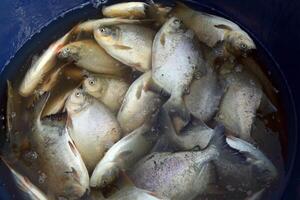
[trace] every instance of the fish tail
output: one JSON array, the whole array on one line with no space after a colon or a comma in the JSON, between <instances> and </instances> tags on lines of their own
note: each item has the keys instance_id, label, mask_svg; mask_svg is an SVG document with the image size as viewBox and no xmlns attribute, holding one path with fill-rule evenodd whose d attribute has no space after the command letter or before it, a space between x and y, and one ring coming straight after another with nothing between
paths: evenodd
<instances>
[{"instance_id":1,"label":"fish tail","mask_svg":"<svg viewBox=\"0 0 300 200\"><path fill-rule=\"evenodd\" d=\"M224 133L225 129L223 125L217 125L214 129L214 131L213 136L212 136L208 146L206 147L210 149L214 148L218 152L218 156L216 156L220 159L229 161L234 163L237 162L237 163L246 162L246 158L244 154L243 154L239 151L230 147L227 142L226 139L226 137Z\"/></svg>"},{"instance_id":2,"label":"fish tail","mask_svg":"<svg viewBox=\"0 0 300 200\"><path fill-rule=\"evenodd\" d=\"M177 117L178 121L181 125L179 125L178 130L179 130L188 124L191 118L190 114L186 107L184 102L181 96L173 95L171 95L171 96L168 100L164 105L164 107L167 111L172 117Z\"/></svg>"},{"instance_id":3,"label":"fish tail","mask_svg":"<svg viewBox=\"0 0 300 200\"><path fill-rule=\"evenodd\" d=\"M276 107L275 106L266 95L266 94L263 93L262 96L261 102L259 107L258 110L263 116L273 113L277 112L278 111Z\"/></svg>"}]
</instances>

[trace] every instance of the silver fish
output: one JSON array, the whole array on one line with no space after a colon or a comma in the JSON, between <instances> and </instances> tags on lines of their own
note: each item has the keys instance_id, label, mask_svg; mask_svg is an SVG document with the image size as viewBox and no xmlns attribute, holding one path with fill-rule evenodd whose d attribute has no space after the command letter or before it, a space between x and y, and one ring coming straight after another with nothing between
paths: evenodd
<instances>
[{"instance_id":1,"label":"silver fish","mask_svg":"<svg viewBox=\"0 0 300 200\"><path fill-rule=\"evenodd\" d=\"M142 20L133 20L117 18L102 18L100 19L95 19L86 21L81 23L74 27L73 32L75 34L79 34L83 32L89 33L93 33L94 29L98 28L100 26L112 25L121 24L142 24L146 22Z\"/></svg>"},{"instance_id":2,"label":"silver fish","mask_svg":"<svg viewBox=\"0 0 300 200\"><path fill-rule=\"evenodd\" d=\"M147 90L146 86L151 78L151 72L146 72L136 80L132 83L126 94L121 107L118 113L117 119L122 129L124 134L128 134L137 128L141 126L158 111L162 103L161 97L157 94L151 91Z\"/></svg>"},{"instance_id":3,"label":"silver fish","mask_svg":"<svg viewBox=\"0 0 300 200\"><path fill-rule=\"evenodd\" d=\"M158 134L151 130L152 128L152 123L146 124L135 130L120 140L109 149L108 151L98 164L94 170L90 180L90 187L103 187L113 182L118 176L121 170L126 171L132 166L142 157L146 155L150 150L154 144L158 137Z\"/></svg>"},{"instance_id":4,"label":"silver fish","mask_svg":"<svg viewBox=\"0 0 300 200\"><path fill-rule=\"evenodd\" d=\"M212 161L216 160L223 154L221 146L218 141L219 136L213 139L210 146L204 150L200 151L169 153L152 153L137 163L137 165L131 170L130 176L136 186L145 189L174 200L185 199L193 199L200 194L204 194L209 188L210 184L214 183L217 175L214 173Z\"/></svg>"},{"instance_id":5,"label":"silver fish","mask_svg":"<svg viewBox=\"0 0 300 200\"><path fill-rule=\"evenodd\" d=\"M218 80L217 74L211 68L207 73L207 74L197 79L195 78L192 82L189 89L190 93L184 96L184 101L189 112L195 117L204 122L206 122L213 118L219 107L220 102L223 94L223 90Z\"/></svg>"},{"instance_id":6,"label":"silver fish","mask_svg":"<svg viewBox=\"0 0 300 200\"><path fill-rule=\"evenodd\" d=\"M218 113L215 119L224 125L228 131L241 138L248 141L253 142L251 136L251 131L253 122L256 116L256 113L260 105L263 96L263 92L259 83L254 77L249 74L245 71L239 72L233 71L224 75L223 76L224 83L226 90L225 94L222 99Z\"/></svg>"},{"instance_id":7,"label":"silver fish","mask_svg":"<svg viewBox=\"0 0 300 200\"><path fill-rule=\"evenodd\" d=\"M136 19L145 18L146 16L146 11L148 6L146 3L140 2L125 2L123 3L119 3L108 6L104 6L102 9L102 14L106 17L118 17L123 18Z\"/></svg>"},{"instance_id":8,"label":"silver fish","mask_svg":"<svg viewBox=\"0 0 300 200\"><path fill-rule=\"evenodd\" d=\"M49 94L44 94L35 106L34 117L34 125L31 136L31 140L37 152L40 156L40 164L41 170L46 176L45 183L47 183L50 192L54 194L56 198L61 197L67 197L71 199L77 199L84 195L85 192L89 190L89 175L82 159L67 131L64 120L52 117L42 120L40 119L42 111L49 97Z\"/></svg>"},{"instance_id":9,"label":"silver fish","mask_svg":"<svg viewBox=\"0 0 300 200\"><path fill-rule=\"evenodd\" d=\"M167 107L170 112L175 113L180 116L184 123L188 122L190 118L189 112L188 112L183 101L183 94L188 93L188 89L191 82L196 71L200 73L206 73L205 67L203 64L202 55L198 47L196 39L193 32L185 27L181 21L177 18L173 17L166 22L156 35L153 43L152 66L152 78L155 84L162 88L166 92L171 95L165 106Z\"/></svg>"},{"instance_id":10,"label":"silver fish","mask_svg":"<svg viewBox=\"0 0 300 200\"><path fill-rule=\"evenodd\" d=\"M199 125L188 127L181 133L177 134L174 128L170 117L164 109L161 110L160 115L159 122L162 124L160 125L165 127L163 134L167 135L169 140L181 150L188 150L192 149L197 146L201 149L205 149L209 144L209 142L218 129L212 129L204 125ZM227 136L226 143L232 148L238 151L246 157L252 164L265 171L265 175L270 181L270 183L274 181L278 176L278 171L274 165L262 151L251 144L241 139L231 136ZM258 128L261 129L262 127Z\"/></svg>"},{"instance_id":11,"label":"silver fish","mask_svg":"<svg viewBox=\"0 0 300 200\"><path fill-rule=\"evenodd\" d=\"M123 64L116 60L106 53L104 49L99 46L95 41L91 40L81 40L69 44L63 47L58 53L58 57L62 59L68 59L75 62L76 65L91 72L107 74L114 75L119 75L125 72L127 68Z\"/></svg>"},{"instance_id":12,"label":"silver fish","mask_svg":"<svg viewBox=\"0 0 300 200\"><path fill-rule=\"evenodd\" d=\"M73 31L73 29L70 31L61 38L56 41L57 42L52 43L49 47L28 70L20 86L19 91L20 94L25 97L29 96L34 93L34 91L37 87L42 81L46 74L52 69L53 69L56 64L57 60L57 55L60 49L66 44L70 41Z\"/></svg>"},{"instance_id":13,"label":"silver fish","mask_svg":"<svg viewBox=\"0 0 300 200\"><path fill-rule=\"evenodd\" d=\"M241 29L238 25L224 18L218 16L212 15L198 11L193 10L181 3L177 2L177 6L172 10L171 15L175 16L182 20L186 26L195 31L196 34L199 40L204 43L210 47L216 47L219 43L223 43L223 47L225 48L226 52L236 55L245 54L254 49L256 49L256 45L247 33Z\"/></svg>"},{"instance_id":14,"label":"silver fish","mask_svg":"<svg viewBox=\"0 0 300 200\"><path fill-rule=\"evenodd\" d=\"M120 139L121 135L121 130L119 125L113 113L100 102L98 100L84 92L82 89L75 89L68 99L65 105L68 115L67 128L86 165L89 172L91 172L104 155L105 152L116 142Z\"/></svg>"},{"instance_id":15,"label":"silver fish","mask_svg":"<svg viewBox=\"0 0 300 200\"><path fill-rule=\"evenodd\" d=\"M149 19L153 19L158 26L159 26L164 23L167 19L169 13L171 12L172 8L161 4L151 2L147 4L143 2L128 2L124 3L119 3L108 6L104 6L102 10L103 15L107 17L117 17L131 19L143 19L147 18Z\"/></svg>"},{"instance_id":16,"label":"silver fish","mask_svg":"<svg viewBox=\"0 0 300 200\"><path fill-rule=\"evenodd\" d=\"M155 33L152 29L142 26L133 24L119 24L117 25L103 26L99 26L94 32L94 37L100 46L106 50L106 52L114 58L127 65L139 71L145 72L151 70L151 57L152 45Z\"/></svg>"},{"instance_id":17,"label":"silver fish","mask_svg":"<svg viewBox=\"0 0 300 200\"><path fill-rule=\"evenodd\" d=\"M171 142L171 145L175 146L180 150L190 150L196 147L198 147L202 149L206 148L211 138L215 131L215 130L208 127L204 124L193 126L187 126L182 132L178 133L174 126L174 124L166 109L162 108L160 112L159 119L160 126L162 127L161 134L166 136L167 140Z\"/></svg>"},{"instance_id":18,"label":"silver fish","mask_svg":"<svg viewBox=\"0 0 300 200\"><path fill-rule=\"evenodd\" d=\"M120 108L126 93L129 87L129 83L119 78L110 76L98 75L89 74L87 78L85 79L83 83L83 87L84 91L93 96L103 103L105 105L114 113L118 112L119 108Z\"/></svg>"},{"instance_id":19,"label":"silver fish","mask_svg":"<svg viewBox=\"0 0 300 200\"><path fill-rule=\"evenodd\" d=\"M10 171L17 186L23 193L22 195L27 199L32 200L48 200L49 198L38 188L30 181L27 177L23 176L14 169L13 168L9 163L2 158L1 158Z\"/></svg>"}]
</instances>

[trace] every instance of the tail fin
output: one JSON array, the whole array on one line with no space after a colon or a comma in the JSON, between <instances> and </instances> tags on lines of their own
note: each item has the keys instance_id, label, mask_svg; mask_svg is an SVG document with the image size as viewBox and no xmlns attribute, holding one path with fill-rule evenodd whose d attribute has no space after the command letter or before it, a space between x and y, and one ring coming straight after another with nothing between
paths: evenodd
<instances>
[{"instance_id":1,"label":"tail fin","mask_svg":"<svg viewBox=\"0 0 300 200\"><path fill-rule=\"evenodd\" d=\"M176 130L179 131L188 124L191 118L189 111L187 109L182 97L175 95L171 95L171 96L168 100L164 105L163 107L165 108L172 118L176 119Z\"/></svg>"},{"instance_id":2,"label":"tail fin","mask_svg":"<svg viewBox=\"0 0 300 200\"><path fill-rule=\"evenodd\" d=\"M3 161L10 171L11 172L16 184L21 191L25 193L24 194L28 199L37 200L46 200L48 199L44 193L41 190L31 183L31 182L27 177L23 176L13 169L13 168L2 156L1 159Z\"/></svg>"},{"instance_id":3,"label":"tail fin","mask_svg":"<svg viewBox=\"0 0 300 200\"><path fill-rule=\"evenodd\" d=\"M275 106L266 95L266 94L263 93L260 105L258 109L263 116L268 115L268 114L277 112L277 108Z\"/></svg>"},{"instance_id":4,"label":"tail fin","mask_svg":"<svg viewBox=\"0 0 300 200\"><path fill-rule=\"evenodd\" d=\"M214 128L214 132L212 137L207 148L216 148L218 153L219 153L219 158L223 160L230 160L230 162L236 162L240 163L242 162L246 162L246 158L242 153L237 150L230 147L226 141L226 136L224 135L224 131L225 129L223 125L218 125Z\"/></svg>"}]
</instances>

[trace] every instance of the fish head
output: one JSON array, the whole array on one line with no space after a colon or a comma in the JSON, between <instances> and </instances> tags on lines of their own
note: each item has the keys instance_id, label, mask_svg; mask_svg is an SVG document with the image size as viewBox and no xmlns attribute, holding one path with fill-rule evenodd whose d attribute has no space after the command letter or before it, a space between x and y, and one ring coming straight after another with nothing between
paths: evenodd
<instances>
[{"instance_id":1,"label":"fish head","mask_svg":"<svg viewBox=\"0 0 300 200\"><path fill-rule=\"evenodd\" d=\"M187 30L187 29L183 23L180 19L176 17L173 17L171 18L167 21L163 27L163 29L165 32L166 33L177 33L182 32L186 30Z\"/></svg>"},{"instance_id":2,"label":"fish head","mask_svg":"<svg viewBox=\"0 0 300 200\"><path fill-rule=\"evenodd\" d=\"M227 46L228 51L236 55L246 55L256 48L256 46L254 42L245 32L241 31L230 31L227 36L228 41Z\"/></svg>"},{"instance_id":3,"label":"fish head","mask_svg":"<svg viewBox=\"0 0 300 200\"><path fill-rule=\"evenodd\" d=\"M93 96L97 98L103 96L106 90L107 86L107 84L105 80L100 77L92 76L94 75L90 75L84 80L83 85L84 91Z\"/></svg>"},{"instance_id":4,"label":"fish head","mask_svg":"<svg viewBox=\"0 0 300 200\"><path fill-rule=\"evenodd\" d=\"M85 93L83 89L74 89L74 90L68 98L65 105L66 108L68 113L70 114L79 112L88 106L90 102L89 100L89 96Z\"/></svg>"},{"instance_id":5,"label":"fish head","mask_svg":"<svg viewBox=\"0 0 300 200\"><path fill-rule=\"evenodd\" d=\"M79 56L80 46L77 45L77 43L71 43L67 45L60 49L58 53L58 58L63 59L67 59L71 61L78 61L80 59Z\"/></svg>"},{"instance_id":6,"label":"fish head","mask_svg":"<svg viewBox=\"0 0 300 200\"><path fill-rule=\"evenodd\" d=\"M119 40L120 34L120 29L116 26L99 26L94 32L94 36L97 41L102 43L104 45L112 45L117 44L115 43Z\"/></svg>"}]
</instances>

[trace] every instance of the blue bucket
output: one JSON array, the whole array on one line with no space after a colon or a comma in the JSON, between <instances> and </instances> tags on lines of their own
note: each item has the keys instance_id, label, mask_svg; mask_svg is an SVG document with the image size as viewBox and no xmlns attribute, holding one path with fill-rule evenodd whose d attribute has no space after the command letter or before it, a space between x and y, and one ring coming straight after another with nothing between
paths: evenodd
<instances>
[{"instance_id":1,"label":"blue bucket","mask_svg":"<svg viewBox=\"0 0 300 200\"><path fill-rule=\"evenodd\" d=\"M297 194L297 189L300 190L300 176L296 166L300 166L300 162L296 161L298 146L297 117L296 115L297 111L294 102L300 101L300 89L295 87L298 82L297 72L298 57L300 42L300 15L299 11L300 5L300 1L293 1L267 0L263 1L255 0L237 1L225 0L221 1L209 0L203 0L201 1L184 1L190 6L196 9L219 15L227 18L238 24L251 35L258 47L258 55L271 73L271 78L279 91L279 95L283 103L283 108L286 113L286 119L288 130L288 136L287 155L285 169L285 180L280 189L272 199L300 199L300 194ZM28 0L2 0L0 7L0 48L0 100L1 114L5 113L5 107L6 79L14 80L14 76L22 71L22 67L32 55L43 50L52 42L61 36L77 23L89 19L99 17L100 13L95 7L100 6L106 1L68 0L63 1L51 0L30 1ZM13 199L22 199L20 195L17 191L7 168L1 162L0 167L0 200ZM1 132L0 141L3 143L3 134ZM109 5L118 1L108 1ZM167 0L166 3L173 3ZM292 92L294 95L295 101L293 99Z\"/></svg>"}]
</instances>

